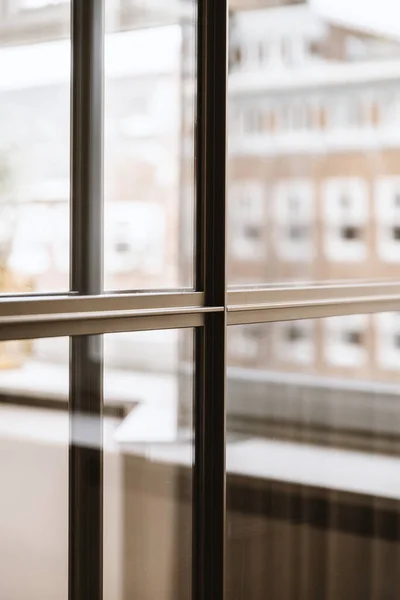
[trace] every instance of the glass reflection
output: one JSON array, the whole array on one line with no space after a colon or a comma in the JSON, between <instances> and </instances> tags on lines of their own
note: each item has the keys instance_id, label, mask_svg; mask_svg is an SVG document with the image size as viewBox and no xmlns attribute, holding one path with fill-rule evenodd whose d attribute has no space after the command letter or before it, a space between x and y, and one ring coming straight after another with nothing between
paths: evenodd
<instances>
[{"instance_id":1,"label":"glass reflection","mask_svg":"<svg viewBox=\"0 0 400 600\"><path fill-rule=\"evenodd\" d=\"M227 598L326 599L396 598L399 583L400 417L400 376L399 313L382 313L236 327L228 329L228 367L227 520Z\"/></svg>"},{"instance_id":2,"label":"glass reflection","mask_svg":"<svg viewBox=\"0 0 400 600\"><path fill-rule=\"evenodd\" d=\"M69 375L68 370L68 338L63 338L48 340L13 341L0 343L0 479L1 483L0 506L0 597L12 600L66 600L68 596L68 475L69 431L68 406Z\"/></svg>"},{"instance_id":3,"label":"glass reflection","mask_svg":"<svg viewBox=\"0 0 400 600\"><path fill-rule=\"evenodd\" d=\"M107 420L105 431L104 490L104 547L110 549L105 558L104 581L104 599L115 600L131 597L142 599L149 598L168 600L191 598L192 498L192 387L193 383L192 370L192 332L170 330L107 335L104 340L105 360L105 407L120 405L122 413Z\"/></svg>"},{"instance_id":4,"label":"glass reflection","mask_svg":"<svg viewBox=\"0 0 400 600\"><path fill-rule=\"evenodd\" d=\"M106 77L105 98L105 284L107 289L168 288L192 285L194 229L193 217L194 211L193 173L194 151L194 46L196 12L194 2L181 1L163 6L150 0L139 3L110 0L106 17L107 32L105 46Z\"/></svg>"},{"instance_id":5,"label":"glass reflection","mask_svg":"<svg viewBox=\"0 0 400 600\"><path fill-rule=\"evenodd\" d=\"M0 0L1 39L0 44L0 293L67 290L69 274L69 200L70 92L70 2Z\"/></svg>"},{"instance_id":6,"label":"glass reflection","mask_svg":"<svg viewBox=\"0 0 400 600\"><path fill-rule=\"evenodd\" d=\"M399 214L400 173L398 167L399 143L398 126L400 91L397 74L400 68L400 45L389 15L396 14L397 6L389 0L386 9L379 10L375 0L365 10L358 2L305 2L293 0L282 2L234 0L230 3L229 82L229 166L228 170L229 280L230 284L292 282L316 282L340 280L388 280L398 278L397 267L400 261L400 238L397 234Z\"/></svg>"}]
</instances>

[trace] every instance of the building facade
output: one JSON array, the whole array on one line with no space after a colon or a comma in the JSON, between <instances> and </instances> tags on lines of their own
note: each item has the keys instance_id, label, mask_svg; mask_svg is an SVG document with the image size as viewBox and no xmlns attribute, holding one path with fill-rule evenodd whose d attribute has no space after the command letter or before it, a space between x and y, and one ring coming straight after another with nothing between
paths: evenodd
<instances>
[{"instance_id":1,"label":"building facade","mask_svg":"<svg viewBox=\"0 0 400 600\"><path fill-rule=\"evenodd\" d=\"M325 20L305 4L234 13L231 20L229 94L229 180L228 187L230 284L235 285L309 284L314 283L395 281L400 257L400 243L397 239L399 170L398 161L400 142L397 131L399 50L398 41L374 36L371 32L355 31ZM364 379L398 380L397 339L397 314L387 314L372 318L366 315L315 322L283 323L263 330L255 325L232 334L231 359L236 365L238 361L285 369Z\"/></svg>"}]
</instances>

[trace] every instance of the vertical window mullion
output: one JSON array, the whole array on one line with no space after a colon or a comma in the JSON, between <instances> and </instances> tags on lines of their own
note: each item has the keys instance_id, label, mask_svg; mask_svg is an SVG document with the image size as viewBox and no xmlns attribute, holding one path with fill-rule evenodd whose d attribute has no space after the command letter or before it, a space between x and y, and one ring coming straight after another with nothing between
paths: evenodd
<instances>
[{"instance_id":1,"label":"vertical window mullion","mask_svg":"<svg viewBox=\"0 0 400 600\"><path fill-rule=\"evenodd\" d=\"M196 288L205 292L205 306L226 306L225 225L226 157L226 98L227 76L227 23L228 19L227 0L198 0L197 65L196 189L196 233ZM225 361L226 311L219 313L205 315L205 325L196 331L195 416L194 534L193 571L193 597L197 600L224 600L225 529Z\"/></svg>"},{"instance_id":2,"label":"vertical window mullion","mask_svg":"<svg viewBox=\"0 0 400 600\"><path fill-rule=\"evenodd\" d=\"M81 295L95 295L102 293L103 255L103 208L102 204L103 136L104 20L104 0L72 0L72 137L71 176L72 180L71 217L71 289ZM103 490L103 444L102 440L103 370L102 336L77 336L71 339L70 388L69 527L69 600L102 600Z\"/></svg>"}]
</instances>

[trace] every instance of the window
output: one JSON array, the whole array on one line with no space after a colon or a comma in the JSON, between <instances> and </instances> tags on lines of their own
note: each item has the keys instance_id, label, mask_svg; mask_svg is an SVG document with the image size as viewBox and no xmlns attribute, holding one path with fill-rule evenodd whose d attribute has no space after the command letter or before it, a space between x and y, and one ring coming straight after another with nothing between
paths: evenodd
<instances>
[{"instance_id":1,"label":"window","mask_svg":"<svg viewBox=\"0 0 400 600\"><path fill-rule=\"evenodd\" d=\"M393 124L396 123L397 124L400 120L400 96L397 90L393 89L389 89L386 93L381 96L380 111L380 120L383 126L390 131L393 131Z\"/></svg>"},{"instance_id":2,"label":"window","mask_svg":"<svg viewBox=\"0 0 400 600\"><path fill-rule=\"evenodd\" d=\"M264 191L260 184L249 181L245 182L237 182L232 197L233 208L232 213L232 220L233 229L232 236L232 257L239 260L245 260L256 261L264 258L266 251L266 241L264 236L265 224L266 205Z\"/></svg>"},{"instance_id":3,"label":"window","mask_svg":"<svg viewBox=\"0 0 400 600\"><path fill-rule=\"evenodd\" d=\"M107 212L109 226L110 239L105 249L107 272L112 273L128 273L141 272L154 277L162 273L165 262L165 209L156 202L127 201L114 201Z\"/></svg>"},{"instance_id":4,"label":"window","mask_svg":"<svg viewBox=\"0 0 400 600\"><path fill-rule=\"evenodd\" d=\"M113 30L111 18L106 21L105 50L105 113L104 186L106 215L104 233L105 270L104 277L106 289L115 290L148 288L169 289L175 287L191 287L193 283L193 270L180 259L181 231L189 235L194 231L180 226L181 212L181 189L187 182L183 179L193 180L194 125L186 131L186 141L181 140L181 132L185 121L194 124L193 103L195 74L185 71L182 61L194 54L189 41L194 45L194 27L186 32L183 46L180 26L171 24L172 14L162 20L157 27L138 27L128 23ZM115 221L121 221L121 215L130 222L124 235L130 236L131 252L119 253L115 236L121 234L113 230ZM149 9L151 3L145 1L144 8ZM167 237L166 232L178 232ZM118 2L110 0L111 5Z\"/></svg>"},{"instance_id":5,"label":"window","mask_svg":"<svg viewBox=\"0 0 400 600\"><path fill-rule=\"evenodd\" d=\"M399 313L384 313L376 317L375 322L377 333L377 357L381 368L386 371L398 371L400 368L400 317Z\"/></svg>"},{"instance_id":6,"label":"window","mask_svg":"<svg viewBox=\"0 0 400 600\"><path fill-rule=\"evenodd\" d=\"M332 261L357 262L365 260L367 256L367 245L365 239L368 216L368 203L367 186L362 180L352 179L343 179L339 180L328 180L323 185L323 205L325 225L325 250L327 258Z\"/></svg>"},{"instance_id":7,"label":"window","mask_svg":"<svg viewBox=\"0 0 400 600\"><path fill-rule=\"evenodd\" d=\"M383 178L376 182L374 192L374 204L377 223L377 250L379 255L382 260L388 263L398 263L400 260L400 179L397 177Z\"/></svg>"},{"instance_id":8,"label":"window","mask_svg":"<svg viewBox=\"0 0 400 600\"><path fill-rule=\"evenodd\" d=\"M312 322L308 321L297 321L277 324L275 330L275 337L274 344L276 357L279 362L288 365L301 365L306 366L314 363L315 357L315 330Z\"/></svg>"},{"instance_id":9,"label":"window","mask_svg":"<svg viewBox=\"0 0 400 600\"><path fill-rule=\"evenodd\" d=\"M304 44L301 39L297 39L292 37L293 38L285 38L281 40L282 48L282 61L285 66L290 67L294 67L298 65L303 62L304 56Z\"/></svg>"},{"instance_id":10,"label":"window","mask_svg":"<svg viewBox=\"0 0 400 600\"><path fill-rule=\"evenodd\" d=\"M363 117L363 110L362 99L355 96L347 97L339 96L330 102L330 106L328 112L328 128L332 130L342 130L359 128L365 125L365 120Z\"/></svg>"},{"instance_id":11,"label":"window","mask_svg":"<svg viewBox=\"0 0 400 600\"><path fill-rule=\"evenodd\" d=\"M305 131L312 128L311 115L311 107L307 105L307 100L294 102L280 109L282 110L279 121L279 128L282 132L289 131Z\"/></svg>"},{"instance_id":12,"label":"window","mask_svg":"<svg viewBox=\"0 0 400 600\"><path fill-rule=\"evenodd\" d=\"M238 363L242 365L242 361L250 362L251 366L256 367L263 350L263 342L265 341L262 329L256 325L251 325L244 328L236 328L231 336L230 355L232 361L241 361Z\"/></svg>"},{"instance_id":13,"label":"window","mask_svg":"<svg viewBox=\"0 0 400 600\"><path fill-rule=\"evenodd\" d=\"M0 567L0 588L2 596L10 598L30 596L35 597L68 599L68 455L69 451L68 420L69 394L68 371L68 339L64 338L41 339L39 352L37 348L39 340L8 341L0 343L0 440L1 456L7 455L9 459L0 461L0 474L2 481L2 493L0 521L1 540L0 551L3 557ZM46 355L56 345L63 356L58 364L48 360Z\"/></svg>"},{"instance_id":14,"label":"window","mask_svg":"<svg viewBox=\"0 0 400 600\"><path fill-rule=\"evenodd\" d=\"M327 320L325 324L325 337L324 341L325 355L327 363L333 366L354 367L359 367L364 365L367 358L366 341L366 337L368 326L368 317L357 315L359 316L337 317Z\"/></svg>"},{"instance_id":15,"label":"window","mask_svg":"<svg viewBox=\"0 0 400 600\"><path fill-rule=\"evenodd\" d=\"M242 58L242 50L240 46L236 46L238 47L233 48L230 54L231 60L230 62L231 68L240 67L243 59Z\"/></svg>"},{"instance_id":16,"label":"window","mask_svg":"<svg viewBox=\"0 0 400 600\"><path fill-rule=\"evenodd\" d=\"M270 48L268 42L263 41L259 41L258 48L258 52L260 65L267 65L269 61L270 55Z\"/></svg>"},{"instance_id":17,"label":"window","mask_svg":"<svg viewBox=\"0 0 400 600\"><path fill-rule=\"evenodd\" d=\"M396 90L400 60L400 43L394 40L389 11L378 3L290 2L275 2L229 3L236 34L227 41L229 47L258 48L258 52L228 76L228 138L227 193L228 237L227 348L228 352L226 424L226 575L223 593L226 600L321 598L395 598L400 581L396 560L399 544L396 526L399 508L398 469L400 354L399 304L399 260L400 214L398 97ZM248 180L264 188L266 217L261 234L269 250L261 260L238 261L234 257L235 240L242 239L234 199L237 182ZM232 110L239 106L253 107L268 117L264 131L255 118L239 136L238 119ZM262 350L250 342L249 326L263 339ZM268 44L267 62L263 63L263 42Z\"/></svg>"},{"instance_id":18,"label":"window","mask_svg":"<svg viewBox=\"0 0 400 600\"><path fill-rule=\"evenodd\" d=\"M248 106L243 108L242 117L242 126L244 134L261 134L264 129L263 117L263 113L261 109L257 107Z\"/></svg>"},{"instance_id":19,"label":"window","mask_svg":"<svg viewBox=\"0 0 400 600\"><path fill-rule=\"evenodd\" d=\"M377 249L380 231L389 228L383 244L398 237L397 147L390 135L353 128L346 146L323 144L323 135L269 137L255 118L257 138L227 160L227 105L233 95L233 105L258 111L262 124L269 108L311 95L359 97L366 83L377 91L394 85L398 67L395 53L390 62L346 64L345 33L370 40L374 18L365 2L358 11L357 27L336 15L335 24L309 2L240 11L244 39L233 39L244 52L241 74L226 78L229 43L226 4L222 1L178 2L72 1L72 34L65 37L69 11L33 10L1 27L0 58L0 598L39 600L259 600L396 598L400 588L398 519L400 494L399 317L400 295L398 265L382 258ZM305 48L318 41L319 53L307 67L297 60L299 39ZM291 40L291 69L278 62L282 39ZM270 74L260 68L259 41L268 43ZM199 58L193 70L186 68L185 49ZM184 44L183 27L192 43Z\"/></svg>"},{"instance_id":20,"label":"window","mask_svg":"<svg viewBox=\"0 0 400 600\"><path fill-rule=\"evenodd\" d=\"M38 34L38 25L34 24L33 16L27 16L27 27L16 24L14 44L0 43L0 50L0 175L0 269L4 275L0 277L0 293L27 293L66 292L69 284L69 265L65 269L70 253L68 216L61 227L54 225L47 227L47 222L56 219L54 205L63 202L68 213L70 206L70 74L71 65L69 31L69 11L65 15L65 39L54 39L40 43L29 43L28 25ZM64 266L54 277L54 263ZM9 3L10 8L16 7L14 1Z\"/></svg>"},{"instance_id":21,"label":"window","mask_svg":"<svg viewBox=\"0 0 400 600\"><path fill-rule=\"evenodd\" d=\"M274 240L277 253L281 260L292 262L306 262L312 259L314 251L313 231L314 205L313 187L309 182L302 180L293 180L291 181L278 183L274 189Z\"/></svg>"}]
</instances>

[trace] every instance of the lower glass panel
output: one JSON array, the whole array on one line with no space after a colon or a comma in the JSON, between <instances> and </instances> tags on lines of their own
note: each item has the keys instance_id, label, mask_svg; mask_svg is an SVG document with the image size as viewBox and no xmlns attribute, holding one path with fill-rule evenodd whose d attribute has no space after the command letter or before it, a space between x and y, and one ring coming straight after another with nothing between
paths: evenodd
<instances>
[{"instance_id":1,"label":"lower glass panel","mask_svg":"<svg viewBox=\"0 0 400 600\"><path fill-rule=\"evenodd\" d=\"M0 598L10 600L66 600L68 596L68 443L69 439L68 410L69 375L68 370L68 338L59 339L4 342L0 344L0 583Z\"/></svg>"},{"instance_id":2,"label":"lower glass panel","mask_svg":"<svg viewBox=\"0 0 400 600\"><path fill-rule=\"evenodd\" d=\"M228 371L227 460L227 599L339 600L349 598L397 599L400 579L400 313L375 314L228 328L229 367Z\"/></svg>"},{"instance_id":3,"label":"lower glass panel","mask_svg":"<svg viewBox=\"0 0 400 600\"><path fill-rule=\"evenodd\" d=\"M105 410L118 407L121 413L105 418L104 499L104 600L122 600L126 598L164 600L187 599L191 597L192 490L192 357L193 335L191 330L119 333L104 336L105 368Z\"/></svg>"}]
</instances>

